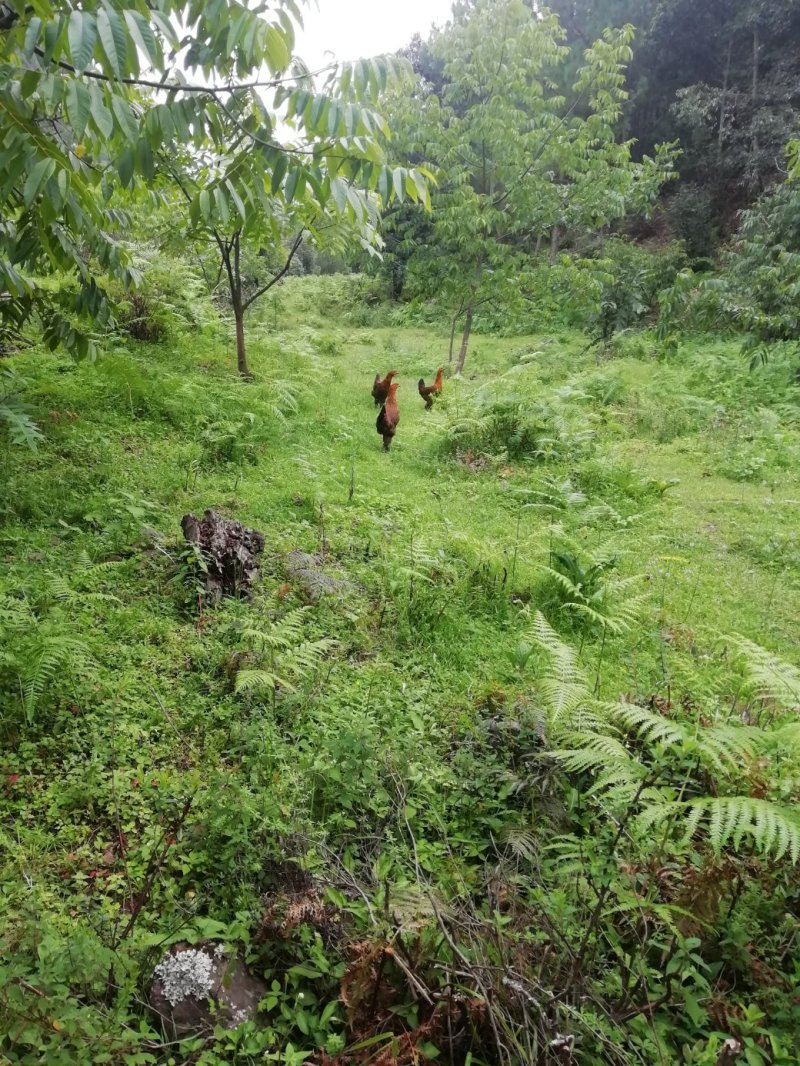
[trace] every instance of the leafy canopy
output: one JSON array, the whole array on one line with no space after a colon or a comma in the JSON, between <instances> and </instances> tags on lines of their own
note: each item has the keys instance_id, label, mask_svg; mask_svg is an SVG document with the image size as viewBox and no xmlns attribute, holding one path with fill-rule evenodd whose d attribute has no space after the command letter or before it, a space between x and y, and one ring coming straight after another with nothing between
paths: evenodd
<instances>
[{"instance_id":1,"label":"leafy canopy","mask_svg":"<svg viewBox=\"0 0 800 1066\"><path fill-rule=\"evenodd\" d=\"M318 92L313 75L293 53L300 11L294 0L280 0L251 9L235 0L153 0L101 0L80 5L70 0L38 0L32 7L15 0L5 7L7 29L0 42L0 283L10 296L0 306L5 331L15 340L35 312L42 318L46 339L53 347L62 341L78 355L93 355L94 347L86 326L109 324L113 311L99 279L104 274L133 286L138 277L119 235L128 224L124 200L114 199L115 189L140 194L166 172L165 161L187 152L197 172L190 210L194 221L252 226L284 210L335 211L364 226L367 244L377 239L368 197L425 199L428 195L420 171L389 168L383 151L388 125L370 106L402 68L398 60L365 60L329 69ZM77 291L57 301L35 277L54 270L76 274ZM282 118L293 141L277 125Z\"/></svg>"},{"instance_id":2,"label":"leafy canopy","mask_svg":"<svg viewBox=\"0 0 800 1066\"><path fill-rule=\"evenodd\" d=\"M411 259L420 290L441 293L444 300L464 309L497 298L509 304L529 298L531 254L551 231L599 229L630 211L646 211L672 167L674 150L661 146L654 157L635 164L631 157L631 143L616 141L615 128L625 99L624 70L631 57L632 26L607 31L587 51L568 94L561 86L568 49L561 43L564 36L556 15L534 13L522 0L478 1L465 17L433 36L429 50L442 66L442 90L438 95L422 81L412 95L398 101L396 123L411 157L429 160L437 170L440 186L433 198L433 236Z\"/></svg>"}]
</instances>

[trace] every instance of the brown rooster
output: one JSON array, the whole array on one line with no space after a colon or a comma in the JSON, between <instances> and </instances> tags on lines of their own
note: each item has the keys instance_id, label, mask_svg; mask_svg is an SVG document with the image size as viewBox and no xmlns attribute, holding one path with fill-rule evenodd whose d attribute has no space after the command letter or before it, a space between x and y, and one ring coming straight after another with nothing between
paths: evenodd
<instances>
[{"instance_id":1,"label":"brown rooster","mask_svg":"<svg viewBox=\"0 0 800 1066\"><path fill-rule=\"evenodd\" d=\"M396 393L399 386L399 382L393 382L389 384L388 394L376 420L376 430L383 438L384 451L388 452L398 424L399 424L400 416L396 398Z\"/></svg>"},{"instance_id":2,"label":"brown rooster","mask_svg":"<svg viewBox=\"0 0 800 1066\"><path fill-rule=\"evenodd\" d=\"M381 380L380 375L376 374L372 390L372 396L376 405L383 405L386 401L393 378L397 375L397 370L392 370L386 374L385 378Z\"/></svg>"},{"instance_id":3,"label":"brown rooster","mask_svg":"<svg viewBox=\"0 0 800 1066\"><path fill-rule=\"evenodd\" d=\"M443 367L439 367L433 384L426 386L423 378L419 378L418 389L420 395L425 401L425 406L428 411L432 407L434 397L439 395L442 390Z\"/></svg>"}]
</instances>

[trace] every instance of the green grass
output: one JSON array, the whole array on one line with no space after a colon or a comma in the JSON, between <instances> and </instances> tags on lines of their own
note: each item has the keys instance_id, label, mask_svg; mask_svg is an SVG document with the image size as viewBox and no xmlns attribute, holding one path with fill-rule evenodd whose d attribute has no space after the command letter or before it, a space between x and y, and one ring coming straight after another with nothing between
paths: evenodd
<instances>
[{"instance_id":1,"label":"green grass","mask_svg":"<svg viewBox=\"0 0 800 1066\"><path fill-rule=\"evenodd\" d=\"M6 603L23 604L38 621L5 625L0 790L4 959L0 973L7 1037L0 1050L17 1062L70 1062L89 1046L91 1061L168 1061L137 1000L164 943L213 933L247 946L263 910L262 896L281 886L280 863L293 856L340 888L355 876L369 879L380 854L399 871L413 856L444 898L479 891L499 838L541 819L529 800L515 801L505 755L486 745L482 721L534 703L544 658L524 645L537 609L580 651L580 663L602 697L735 703L738 684L721 638L735 632L797 662L799 494L796 390L784 365L749 374L733 342L688 341L673 362L658 361L650 346L600 363L575 333L519 338L475 337L463 381L446 379L443 398L427 413L415 385L446 360L447 337L427 330L356 326L316 311L301 283L251 331L252 384L235 380L232 347L224 334L195 333L154 346L119 347L92 367L36 351L13 358L45 433L37 453L3 449L0 542ZM244 626L265 629L304 600L286 581L284 558L290 550L320 551L324 545L330 565L356 585L351 596L314 605L302 614L303 638L331 637L336 650L277 699L234 694L233 683ZM180 518L213 507L265 532L263 582L252 600L197 612L197 591L181 558ZM639 579L622 595L642 598L634 626L606 636L562 609L546 570L554 545L585 557L617 556L615 577ZM463 426L512 392L562 427L555 460L506 455L501 441ZM374 373L398 370L401 423L390 454L382 453L370 391ZM268 951L252 946L254 964L292 993L291 965L320 959L309 938ZM81 647L44 667L35 698L23 705L19 683L52 635L69 634ZM288 1009L259 1050L297 1046L296 1016ZM334 999L344 963L329 961L315 994ZM306 1037L308 1051L327 1038L334 1053L343 1027L335 1019ZM222 1041L210 1061L264 1061L236 1056ZM130 931L131 901L146 886L148 895ZM162 534L155 544L140 532L145 525Z\"/></svg>"}]
</instances>

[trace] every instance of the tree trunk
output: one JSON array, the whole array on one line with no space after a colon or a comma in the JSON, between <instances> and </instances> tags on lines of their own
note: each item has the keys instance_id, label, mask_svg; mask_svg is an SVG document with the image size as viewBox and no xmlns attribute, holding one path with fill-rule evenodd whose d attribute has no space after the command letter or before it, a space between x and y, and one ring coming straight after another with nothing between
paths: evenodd
<instances>
[{"instance_id":1,"label":"tree trunk","mask_svg":"<svg viewBox=\"0 0 800 1066\"><path fill-rule=\"evenodd\" d=\"M235 308L234 312L235 317L237 355L237 365L239 374L244 378L250 378L251 376L247 362L246 353L244 329L243 313L240 308Z\"/></svg>"},{"instance_id":2,"label":"tree trunk","mask_svg":"<svg viewBox=\"0 0 800 1066\"><path fill-rule=\"evenodd\" d=\"M461 345L455 370L455 375L458 376L462 373L467 353L469 339L471 331L473 314L473 307L470 303L467 307L464 328L462 335Z\"/></svg>"},{"instance_id":3,"label":"tree trunk","mask_svg":"<svg viewBox=\"0 0 800 1066\"><path fill-rule=\"evenodd\" d=\"M758 92L759 62L759 29L758 20L756 20L753 27L753 48L752 71L752 94L751 98L752 116L752 152L755 154L758 150L758 138L756 122L756 115Z\"/></svg>"},{"instance_id":4,"label":"tree trunk","mask_svg":"<svg viewBox=\"0 0 800 1066\"><path fill-rule=\"evenodd\" d=\"M549 260L549 265L554 265L557 257L560 241L560 228L558 224L556 224L552 227L551 234Z\"/></svg>"},{"instance_id":5,"label":"tree trunk","mask_svg":"<svg viewBox=\"0 0 800 1066\"><path fill-rule=\"evenodd\" d=\"M728 48L720 102L720 112L717 145L717 154L719 158L722 153L723 139L725 128L728 87L733 41L733 37L730 38Z\"/></svg>"},{"instance_id":6,"label":"tree trunk","mask_svg":"<svg viewBox=\"0 0 800 1066\"><path fill-rule=\"evenodd\" d=\"M448 363L452 365L453 357L454 339L458 320L462 312L463 304L454 316L452 322L450 334L449 349Z\"/></svg>"}]
</instances>

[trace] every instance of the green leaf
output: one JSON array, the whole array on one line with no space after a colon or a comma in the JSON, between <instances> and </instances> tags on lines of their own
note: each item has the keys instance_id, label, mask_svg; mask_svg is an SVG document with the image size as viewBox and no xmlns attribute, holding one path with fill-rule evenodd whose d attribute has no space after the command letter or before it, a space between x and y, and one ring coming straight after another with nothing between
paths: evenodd
<instances>
[{"instance_id":1,"label":"green leaf","mask_svg":"<svg viewBox=\"0 0 800 1066\"><path fill-rule=\"evenodd\" d=\"M199 205L200 213L204 221L209 225L211 218L211 203L209 191L206 189L202 189L199 195Z\"/></svg>"},{"instance_id":2,"label":"green leaf","mask_svg":"<svg viewBox=\"0 0 800 1066\"><path fill-rule=\"evenodd\" d=\"M337 208L340 213L344 212L347 204L347 193L348 191L346 182L342 179L337 177L331 180L331 193Z\"/></svg>"},{"instance_id":3,"label":"green leaf","mask_svg":"<svg viewBox=\"0 0 800 1066\"><path fill-rule=\"evenodd\" d=\"M269 26L266 32L265 49L267 62L272 72L277 73L283 72L287 68L291 58L283 33L274 26Z\"/></svg>"},{"instance_id":4,"label":"green leaf","mask_svg":"<svg viewBox=\"0 0 800 1066\"><path fill-rule=\"evenodd\" d=\"M161 70L163 66L163 55L161 47L154 34L150 22L137 10L126 10L124 14L127 25L132 38L138 48L147 56L154 67Z\"/></svg>"},{"instance_id":5,"label":"green leaf","mask_svg":"<svg viewBox=\"0 0 800 1066\"><path fill-rule=\"evenodd\" d=\"M228 178L225 183L232 200L241 219L245 222L247 215L245 206L242 200L232 182Z\"/></svg>"},{"instance_id":6,"label":"green leaf","mask_svg":"<svg viewBox=\"0 0 800 1066\"><path fill-rule=\"evenodd\" d=\"M90 116L92 101L88 89L76 79L71 79L67 85L66 101L67 115L74 134L78 141L82 140Z\"/></svg>"},{"instance_id":7,"label":"green leaf","mask_svg":"<svg viewBox=\"0 0 800 1066\"><path fill-rule=\"evenodd\" d=\"M149 13L150 21L157 27L168 43L173 49L177 49L181 45L175 28L167 17L151 7Z\"/></svg>"},{"instance_id":8,"label":"green leaf","mask_svg":"<svg viewBox=\"0 0 800 1066\"><path fill-rule=\"evenodd\" d=\"M216 187L213 192L215 202L217 209L217 213L221 220L226 227L230 221L230 208L227 199L221 187Z\"/></svg>"},{"instance_id":9,"label":"green leaf","mask_svg":"<svg viewBox=\"0 0 800 1066\"><path fill-rule=\"evenodd\" d=\"M124 26L117 12L112 9L101 8L97 15L97 29L102 47L110 68L114 75L120 80L130 73L128 65L128 41Z\"/></svg>"},{"instance_id":10,"label":"green leaf","mask_svg":"<svg viewBox=\"0 0 800 1066\"><path fill-rule=\"evenodd\" d=\"M134 154L134 150L132 146L128 146L119 155L117 161L117 169L123 186L128 187L132 186L135 166Z\"/></svg>"},{"instance_id":11,"label":"green leaf","mask_svg":"<svg viewBox=\"0 0 800 1066\"><path fill-rule=\"evenodd\" d=\"M152 150L149 141L145 138L140 138L136 146L136 161L139 172L149 181L153 179L155 171Z\"/></svg>"},{"instance_id":12,"label":"green leaf","mask_svg":"<svg viewBox=\"0 0 800 1066\"><path fill-rule=\"evenodd\" d=\"M35 16L31 18L26 30L23 47L23 51L27 56L31 56L39 40L43 23L41 18Z\"/></svg>"},{"instance_id":13,"label":"green leaf","mask_svg":"<svg viewBox=\"0 0 800 1066\"><path fill-rule=\"evenodd\" d=\"M80 72L87 68L93 57L97 38L97 25L94 15L90 12L77 10L73 10L70 16L68 31L69 52L72 65Z\"/></svg>"},{"instance_id":14,"label":"green leaf","mask_svg":"<svg viewBox=\"0 0 800 1066\"><path fill-rule=\"evenodd\" d=\"M22 76L20 83L20 90L23 99L27 99L38 87L42 77L41 72L33 70L27 70Z\"/></svg>"},{"instance_id":15,"label":"green leaf","mask_svg":"<svg viewBox=\"0 0 800 1066\"><path fill-rule=\"evenodd\" d=\"M395 198L402 203L403 197L403 178L404 174L403 169L399 167L394 169L393 178L393 186Z\"/></svg>"},{"instance_id":16,"label":"green leaf","mask_svg":"<svg viewBox=\"0 0 800 1066\"><path fill-rule=\"evenodd\" d=\"M91 116L94 124L101 136L108 138L112 136L114 128L113 116L105 103L103 89L97 82L93 81L89 85L88 89L91 99Z\"/></svg>"},{"instance_id":17,"label":"green leaf","mask_svg":"<svg viewBox=\"0 0 800 1066\"><path fill-rule=\"evenodd\" d=\"M138 137L138 125L129 105L124 97L114 93L111 102L114 115L122 132L129 142L135 141Z\"/></svg>"},{"instance_id":18,"label":"green leaf","mask_svg":"<svg viewBox=\"0 0 800 1066\"><path fill-rule=\"evenodd\" d=\"M301 171L299 166L295 166L291 169L284 190L284 194L287 204L293 201L298 185Z\"/></svg>"},{"instance_id":19,"label":"green leaf","mask_svg":"<svg viewBox=\"0 0 800 1066\"><path fill-rule=\"evenodd\" d=\"M315 96L309 114L309 126L310 130L315 132L318 128L323 127L324 119L329 102L328 97L320 93Z\"/></svg>"},{"instance_id":20,"label":"green leaf","mask_svg":"<svg viewBox=\"0 0 800 1066\"><path fill-rule=\"evenodd\" d=\"M330 136L334 136L337 132L339 126L340 116L340 108L338 103L335 99L331 100L328 115L327 129Z\"/></svg>"},{"instance_id":21,"label":"green leaf","mask_svg":"<svg viewBox=\"0 0 800 1066\"><path fill-rule=\"evenodd\" d=\"M271 191L274 196L280 188L288 168L288 161L285 154L281 154L277 160L274 167L271 180Z\"/></svg>"},{"instance_id":22,"label":"green leaf","mask_svg":"<svg viewBox=\"0 0 800 1066\"><path fill-rule=\"evenodd\" d=\"M63 14L57 21L50 21L45 24L44 37L44 59L45 63L49 63L53 58L57 47L61 38L66 22L66 18Z\"/></svg>"},{"instance_id":23,"label":"green leaf","mask_svg":"<svg viewBox=\"0 0 800 1066\"><path fill-rule=\"evenodd\" d=\"M382 168L378 183L378 190L385 204L388 204L391 196L392 184L392 173L391 168L387 165Z\"/></svg>"},{"instance_id":24,"label":"green leaf","mask_svg":"<svg viewBox=\"0 0 800 1066\"><path fill-rule=\"evenodd\" d=\"M44 184L52 175L56 166L55 159L47 158L37 162L31 170L26 180L23 191L23 199L25 207L29 208Z\"/></svg>"}]
</instances>

